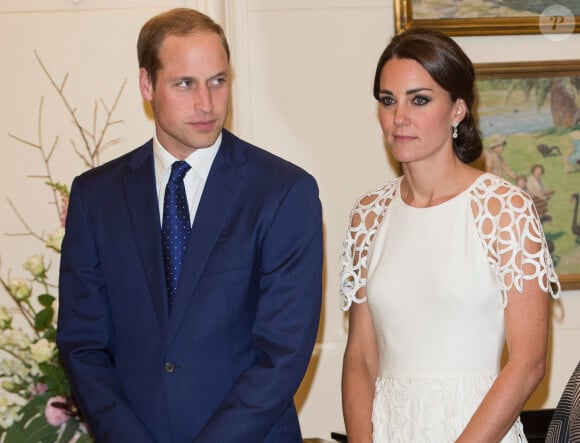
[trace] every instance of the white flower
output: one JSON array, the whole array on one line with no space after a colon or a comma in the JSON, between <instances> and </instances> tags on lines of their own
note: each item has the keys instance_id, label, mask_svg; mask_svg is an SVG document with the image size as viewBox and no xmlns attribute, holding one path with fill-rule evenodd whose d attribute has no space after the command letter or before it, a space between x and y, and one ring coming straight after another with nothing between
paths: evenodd
<instances>
[{"instance_id":1,"label":"white flower","mask_svg":"<svg viewBox=\"0 0 580 443\"><path fill-rule=\"evenodd\" d=\"M26 351L19 349L10 348L9 346L4 346L3 349L8 350L18 358L5 359L0 362L0 371L7 376L5 381L11 381L20 386L24 380L26 384L33 381L33 371L38 372L36 369L38 366L31 358L29 349L27 347ZM22 360L27 361L26 365Z\"/></svg>"},{"instance_id":2,"label":"white flower","mask_svg":"<svg viewBox=\"0 0 580 443\"><path fill-rule=\"evenodd\" d=\"M30 340L28 336L21 330L17 329L9 329L0 332L0 346L14 347L18 349L27 349L30 344Z\"/></svg>"},{"instance_id":3,"label":"white flower","mask_svg":"<svg viewBox=\"0 0 580 443\"><path fill-rule=\"evenodd\" d=\"M14 380L18 377L18 373L23 366L23 362L17 359L5 359L0 362L0 368L2 371L2 373L9 374L14 377L9 380ZM3 349L7 349L8 347L4 345Z\"/></svg>"},{"instance_id":4,"label":"white flower","mask_svg":"<svg viewBox=\"0 0 580 443\"><path fill-rule=\"evenodd\" d=\"M61 252L61 247L65 231L64 227L60 227L48 235L48 239L46 243L46 246L53 249L58 252Z\"/></svg>"},{"instance_id":5,"label":"white flower","mask_svg":"<svg viewBox=\"0 0 580 443\"><path fill-rule=\"evenodd\" d=\"M20 279L12 279L9 283L9 289L10 293L15 299L20 301L28 299L30 297L32 290L27 281Z\"/></svg>"},{"instance_id":6,"label":"white flower","mask_svg":"<svg viewBox=\"0 0 580 443\"><path fill-rule=\"evenodd\" d=\"M33 276L37 278L41 278L45 276L46 272L46 268L44 262L44 258L42 254L36 254L28 258L28 260L24 263L23 268L29 271Z\"/></svg>"},{"instance_id":7,"label":"white flower","mask_svg":"<svg viewBox=\"0 0 580 443\"><path fill-rule=\"evenodd\" d=\"M18 388L13 382L5 380L0 385L3 390L9 392L13 393L18 391Z\"/></svg>"},{"instance_id":8,"label":"white flower","mask_svg":"<svg viewBox=\"0 0 580 443\"><path fill-rule=\"evenodd\" d=\"M5 412L11 403L6 397L6 396L0 393L0 412Z\"/></svg>"},{"instance_id":9,"label":"white flower","mask_svg":"<svg viewBox=\"0 0 580 443\"><path fill-rule=\"evenodd\" d=\"M55 343L50 341L45 338L42 338L35 343L30 345L31 357L38 363L42 363L48 360L53 356L55 348Z\"/></svg>"},{"instance_id":10,"label":"white flower","mask_svg":"<svg viewBox=\"0 0 580 443\"><path fill-rule=\"evenodd\" d=\"M20 410L20 408L16 406L10 406L4 414L2 414L1 422L3 427L7 428L11 426L17 421L21 419Z\"/></svg>"},{"instance_id":11,"label":"white flower","mask_svg":"<svg viewBox=\"0 0 580 443\"><path fill-rule=\"evenodd\" d=\"M18 412L21 406L8 399L5 395L0 393L0 425L5 429L11 426L19 417L19 413Z\"/></svg>"},{"instance_id":12,"label":"white flower","mask_svg":"<svg viewBox=\"0 0 580 443\"><path fill-rule=\"evenodd\" d=\"M11 323L12 319L11 315L10 314L6 308L2 305L0 305L0 329L5 329L9 327Z\"/></svg>"}]
</instances>

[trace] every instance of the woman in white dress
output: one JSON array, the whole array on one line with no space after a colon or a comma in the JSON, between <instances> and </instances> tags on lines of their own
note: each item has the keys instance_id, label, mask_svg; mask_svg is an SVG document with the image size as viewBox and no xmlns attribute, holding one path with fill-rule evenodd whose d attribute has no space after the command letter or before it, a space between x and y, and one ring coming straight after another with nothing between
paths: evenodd
<instances>
[{"instance_id":1,"label":"woman in white dress","mask_svg":"<svg viewBox=\"0 0 580 443\"><path fill-rule=\"evenodd\" d=\"M378 61L373 93L379 104L379 121L392 156L401 164L403 175L360 197L353 209L342 256L341 293L344 310L350 310L348 340L343 363L343 408L349 443L368 442L440 443L455 442L526 442L518 414L544 375L548 333L550 296L558 297L560 289L538 215L528 194L503 179L469 165L481 155L482 143L473 118L474 72L471 61L452 39L436 31L414 28L394 37ZM506 364L500 369L500 359L505 342L510 353Z\"/></svg>"}]
</instances>

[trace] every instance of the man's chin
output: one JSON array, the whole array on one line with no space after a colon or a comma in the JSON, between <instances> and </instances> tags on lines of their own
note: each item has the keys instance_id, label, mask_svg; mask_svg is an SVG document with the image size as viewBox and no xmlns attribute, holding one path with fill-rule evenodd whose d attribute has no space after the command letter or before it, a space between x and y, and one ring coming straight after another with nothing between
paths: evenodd
<instances>
[{"instance_id":1,"label":"man's chin","mask_svg":"<svg viewBox=\"0 0 580 443\"><path fill-rule=\"evenodd\" d=\"M191 140L190 147L196 150L199 149L203 149L208 148L214 145L217 140L220 133L215 134L213 133L205 136L197 137L193 140Z\"/></svg>"}]
</instances>

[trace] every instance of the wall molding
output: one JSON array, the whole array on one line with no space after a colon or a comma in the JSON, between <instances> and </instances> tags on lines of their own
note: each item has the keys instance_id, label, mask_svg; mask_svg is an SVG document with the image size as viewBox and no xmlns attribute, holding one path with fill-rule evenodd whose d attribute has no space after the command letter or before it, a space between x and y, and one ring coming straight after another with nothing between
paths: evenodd
<instances>
[{"instance_id":1,"label":"wall molding","mask_svg":"<svg viewBox=\"0 0 580 443\"><path fill-rule=\"evenodd\" d=\"M0 4L0 13L47 12L63 11L64 12L94 10L114 10L125 9L148 8L166 8L183 6L188 2L184 0L3 0Z\"/></svg>"},{"instance_id":2,"label":"wall molding","mask_svg":"<svg viewBox=\"0 0 580 443\"><path fill-rule=\"evenodd\" d=\"M233 82L232 91L232 101L230 114L232 130L243 138L252 141L252 91L250 78L251 74L249 41L249 9L248 0L225 0L225 22L224 29L227 35L232 57Z\"/></svg>"},{"instance_id":3,"label":"wall molding","mask_svg":"<svg viewBox=\"0 0 580 443\"><path fill-rule=\"evenodd\" d=\"M384 8L386 0L248 0L248 10L253 12L256 11L294 10L314 9L351 8Z\"/></svg>"}]
</instances>

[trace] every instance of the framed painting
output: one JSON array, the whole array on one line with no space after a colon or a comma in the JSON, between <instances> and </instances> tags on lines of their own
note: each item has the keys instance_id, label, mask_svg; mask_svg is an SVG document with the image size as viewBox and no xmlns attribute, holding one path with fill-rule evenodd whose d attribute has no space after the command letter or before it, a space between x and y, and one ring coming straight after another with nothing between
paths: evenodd
<instances>
[{"instance_id":1,"label":"framed painting","mask_svg":"<svg viewBox=\"0 0 580 443\"><path fill-rule=\"evenodd\" d=\"M496 35L519 34L555 34L564 35L574 32L580 32L580 0L562 0L556 5L554 1L546 0L394 0L395 8L395 25L398 32L413 26L423 26L438 29L450 35ZM561 39L554 36L554 40Z\"/></svg>"},{"instance_id":2,"label":"framed painting","mask_svg":"<svg viewBox=\"0 0 580 443\"><path fill-rule=\"evenodd\" d=\"M540 216L550 252L564 289L576 289L580 287L580 60L563 61L476 64L477 116L484 143L484 150L477 166L501 176L526 190L533 198Z\"/></svg>"}]
</instances>

